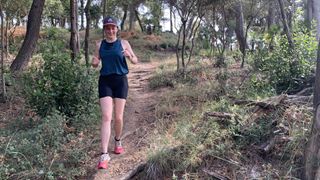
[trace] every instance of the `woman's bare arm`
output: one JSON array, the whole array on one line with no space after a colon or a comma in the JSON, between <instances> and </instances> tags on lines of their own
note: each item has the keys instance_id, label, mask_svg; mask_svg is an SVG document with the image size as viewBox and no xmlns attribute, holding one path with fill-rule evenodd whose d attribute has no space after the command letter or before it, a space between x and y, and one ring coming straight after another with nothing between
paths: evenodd
<instances>
[{"instance_id":1,"label":"woman's bare arm","mask_svg":"<svg viewBox=\"0 0 320 180\"><path fill-rule=\"evenodd\" d=\"M93 56L91 65L95 68L98 67L98 66L100 62L99 50L100 46L100 42L96 42L96 46L95 51Z\"/></svg>"},{"instance_id":2,"label":"woman's bare arm","mask_svg":"<svg viewBox=\"0 0 320 180\"><path fill-rule=\"evenodd\" d=\"M123 51L124 56L128 58L129 59L131 63L136 64L138 63L138 59L136 55L134 53L131 47L131 46L127 40L122 40L121 42L124 50Z\"/></svg>"}]
</instances>

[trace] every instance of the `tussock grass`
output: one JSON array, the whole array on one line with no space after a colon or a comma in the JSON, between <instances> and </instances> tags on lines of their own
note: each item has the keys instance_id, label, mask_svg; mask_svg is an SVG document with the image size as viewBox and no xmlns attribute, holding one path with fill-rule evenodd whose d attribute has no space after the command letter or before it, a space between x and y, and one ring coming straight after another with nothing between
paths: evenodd
<instances>
[{"instance_id":1,"label":"tussock grass","mask_svg":"<svg viewBox=\"0 0 320 180\"><path fill-rule=\"evenodd\" d=\"M157 125L158 129L157 133L158 139L169 138L164 145L157 149L151 156L146 167L145 177L151 178L162 177L177 179L182 179L187 177L197 179L212 179L208 172L214 172L231 179L270 178L268 179L295 178L301 177L302 161L303 152L311 124L312 114L309 107L281 105L275 109L264 109L252 106L234 105L234 98L244 99L248 98L252 100L266 98L274 94L274 90L261 86L258 90L251 87L250 78L244 76L251 76L248 70L226 69L208 69L200 63L194 63L187 74L197 80L192 83L188 81L181 81L173 75L174 70L162 66L152 80L157 83L153 88L160 88L171 82L173 86L168 93L156 107ZM232 114L231 118L222 118L206 115L206 112L218 112ZM267 153L260 150L275 138L277 138L275 145ZM237 77L244 80L241 82L235 81ZM159 144L156 140L153 144Z\"/></svg>"}]
</instances>

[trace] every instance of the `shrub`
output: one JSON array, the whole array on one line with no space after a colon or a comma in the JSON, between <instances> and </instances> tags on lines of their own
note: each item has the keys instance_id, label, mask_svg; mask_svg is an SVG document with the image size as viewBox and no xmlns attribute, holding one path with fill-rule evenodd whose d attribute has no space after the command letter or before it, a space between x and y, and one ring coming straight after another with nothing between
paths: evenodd
<instances>
[{"instance_id":1,"label":"shrub","mask_svg":"<svg viewBox=\"0 0 320 180\"><path fill-rule=\"evenodd\" d=\"M268 77L268 82L275 89L278 94L285 91L290 92L294 92L299 90L301 84L305 83L311 74L314 64L316 57L316 50L317 46L315 38L311 34L299 32L294 34L295 48L291 49L288 44L285 36L280 36L276 41L273 51L263 50L257 52L254 56L254 60L253 64L254 68L265 75L265 77Z\"/></svg>"},{"instance_id":2,"label":"shrub","mask_svg":"<svg viewBox=\"0 0 320 180\"><path fill-rule=\"evenodd\" d=\"M55 109L66 115L68 117L72 117L78 114L85 113L95 94L92 92L94 84L93 78L86 74L87 70L84 65L82 65L72 62L69 58L69 54L61 52L63 53L46 53L43 55L44 63L39 65L35 65L25 74L24 79L25 93L28 104L41 116L44 117Z\"/></svg>"}]
</instances>

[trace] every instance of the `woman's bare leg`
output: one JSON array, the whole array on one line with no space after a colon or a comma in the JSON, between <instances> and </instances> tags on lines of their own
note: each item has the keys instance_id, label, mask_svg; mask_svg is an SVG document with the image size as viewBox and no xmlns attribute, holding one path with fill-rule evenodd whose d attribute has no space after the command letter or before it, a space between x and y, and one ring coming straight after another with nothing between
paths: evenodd
<instances>
[{"instance_id":1,"label":"woman's bare leg","mask_svg":"<svg viewBox=\"0 0 320 180\"><path fill-rule=\"evenodd\" d=\"M115 113L114 117L115 123L114 121L115 135L116 139L120 140L119 139L121 138L123 126L123 118L124 110L126 102L126 100L124 99L116 98L115 97L114 102L115 110L114 108Z\"/></svg>"},{"instance_id":2,"label":"woman's bare leg","mask_svg":"<svg viewBox=\"0 0 320 180\"><path fill-rule=\"evenodd\" d=\"M103 153L107 153L108 151L108 147L111 131L111 123L113 106L113 102L112 98L108 96L109 97L104 97L100 99L100 105L102 114L101 135L101 152Z\"/></svg>"}]
</instances>

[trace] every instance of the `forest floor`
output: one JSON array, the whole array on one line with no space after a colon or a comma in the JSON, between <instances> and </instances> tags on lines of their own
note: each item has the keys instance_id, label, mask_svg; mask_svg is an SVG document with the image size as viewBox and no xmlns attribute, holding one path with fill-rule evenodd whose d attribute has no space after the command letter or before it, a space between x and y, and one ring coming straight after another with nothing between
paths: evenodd
<instances>
[{"instance_id":1,"label":"forest floor","mask_svg":"<svg viewBox=\"0 0 320 180\"><path fill-rule=\"evenodd\" d=\"M117 180L124 179L128 179L138 166L144 163L148 154L149 145L148 141L150 140L151 134L155 128L154 122L156 121L154 114L155 106L158 100L162 96L159 94L162 90L151 91L148 85L148 81L154 72L157 64L148 62L150 63L140 63L131 67L128 77L129 83L129 93L125 110L124 119L124 126L122 140L123 145L125 149L125 153L120 155L113 154L113 139L110 137L109 147L109 151L111 155L111 161L109 162L109 166L107 170L97 170L96 167L100 154L98 149L93 150L91 155L92 159L92 163L87 167L93 167L88 171L92 173L86 178L98 180L107 179L113 179ZM93 147L99 148L101 142L99 142Z\"/></svg>"}]
</instances>

